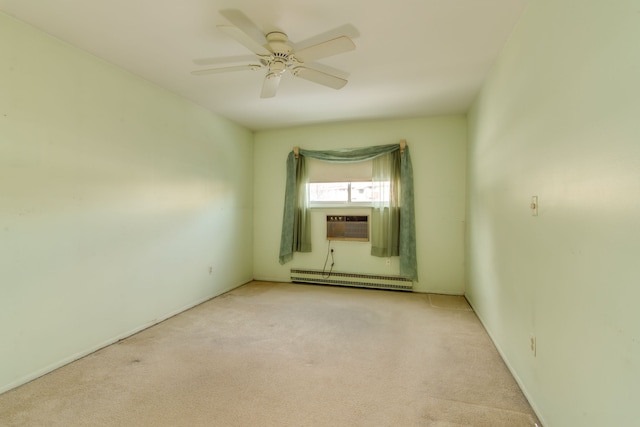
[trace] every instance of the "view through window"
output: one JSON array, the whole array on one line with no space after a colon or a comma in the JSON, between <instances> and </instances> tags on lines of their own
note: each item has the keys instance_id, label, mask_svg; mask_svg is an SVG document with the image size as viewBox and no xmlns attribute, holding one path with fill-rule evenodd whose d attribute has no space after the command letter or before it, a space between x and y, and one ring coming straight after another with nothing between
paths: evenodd
<instances>
[{"instance_id":1,"label":"view through window","mask_svg":"<svg viewBox=\"0 0 640 427\"><path fill-rule=\"evenodd\" d=\"M342 182L315 182L309 183L309 201L311 206L338 205L371 206L375 200L382 202L389 200L390 183L378 183L375 187L371 181L344 181Z\"/></svg>"}]
</instances>

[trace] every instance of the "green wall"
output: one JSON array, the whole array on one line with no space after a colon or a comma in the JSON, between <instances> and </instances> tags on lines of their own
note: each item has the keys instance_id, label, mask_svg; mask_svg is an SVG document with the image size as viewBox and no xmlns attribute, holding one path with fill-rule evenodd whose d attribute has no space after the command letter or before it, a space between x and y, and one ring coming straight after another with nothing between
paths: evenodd
<instances>
[{"instance_id":1,"label":"green wall","mask_svg":"<svg viewBox=\"0 0 640 427\"><path fill-rule=\"evenodd\" d=\"M547 427L638 426L637 403L640 393L640 313L636 305L640 297L640 223L640 2L624 0L532 0L469 115L467 273L467 296ZM539 196L539 217L530 215L530 196ZM531 333L538 339L535 358L529 347Z\"/></svg>"},{"instance_id":2,"label":"green wall","mask_svg":"<svg viewBox=\"0 0 640 427\"><path fill-rule=\"evenodd\" d=\"M253 134L248 131L143 80L1 14L0 18L0 392L29 380L100 347L252 279Z\"/></svg>"},{"instance_id":3,"label":"green wall","mask_svg":"<svg viewBox=\"0 0 640 427\"><path fill-rule=\"evenodd\" d=\"M254 278L287 281L291 267L323 268L326 250L322 209L312 213L314 250L281 267L278 260L286 156L293 146L331 149L392 143L408 139L415 172L419 281L416 291L466 294L546 427L636 425L635 402L640 394L640 316L634 304L640 296L640 271L635 265L640 249L640 82L640 5L637 0L539 0L530 3L467 118L458 116L323 125L264 131L254 134L168 92L0 14L0 290L0 392L41 375L69 361ZM397 273L398 264L369 256L369 244L335 242L337 271ZM532 195L539 195L539 216L531 216L529 204ZM531 334L538 340L535 357L528 347Z\"/></svg>"},{"instance_id":4,"label":"green wall","mask_svg":"<svg viewBox=\"0 0 640 427\"><path fill-rule=\"evenodd\" d=\"M415 291L454 294L464 294L464 225L465 193L466 119L462 116L331 124L256 132L254 156L255 169L254 276L259 280L290 281L290 269L296 267L322 269L327 255L327 241L325 235L325 214L330 213L346 212L354 214L367 214L369 210L313 210L311 218L313 253L296 253L292 261L284 265L278 264L278 256L284 199L285 171L285 159L294 146L310 149L336 149L396 143L405 138L410 148L414 171L418 269L421 281L414 286ZM334 271L361 273L399 274L398 258L392 258L390 267L385 259L370 256L370 243L352 242L333 242L335 261Z\"/></svg>"}]
</instances>

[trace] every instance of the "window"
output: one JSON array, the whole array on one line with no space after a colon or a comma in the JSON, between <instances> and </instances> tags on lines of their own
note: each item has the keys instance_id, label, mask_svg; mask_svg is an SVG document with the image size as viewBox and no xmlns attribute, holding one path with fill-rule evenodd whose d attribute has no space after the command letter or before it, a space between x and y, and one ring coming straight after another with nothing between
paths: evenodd
<instances>
[{"instance_id":1,"label":"window","mask_svg":"<svg viewBox=\"0 0 640 427\"><path fill-rule=\"evenodd\" d=\"M372 160L354 163L333 163L312 159L307 159L309 175L309 202L311 207L367 207L372 205Z\"/></svg>"},{"instance_id":2,"label":"window","mask_svg":"<svg viewBox=\"0 0 640 427\"><path fill-rule=\"evenodd\" d=\"M312 207L332 205L347 206L370 206L373 200L373 187L371 181L350 181L348 182L315 182L309 183L309 202Z\"/></svg>"}]
</instances>

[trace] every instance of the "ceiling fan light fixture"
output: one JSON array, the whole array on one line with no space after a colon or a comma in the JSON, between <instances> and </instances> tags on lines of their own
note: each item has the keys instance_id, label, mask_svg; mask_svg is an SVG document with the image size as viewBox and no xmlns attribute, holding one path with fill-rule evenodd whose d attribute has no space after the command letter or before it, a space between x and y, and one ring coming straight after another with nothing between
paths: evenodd
<instances>
[{"instance_id":1,"label":"ceiling fan light fixture","mask_svg":"<svg viewBox=\"0 0 640 427\"><path fill-rule=\"evenodd\" d=\"M269 65L269 74L274 73L280 75L286 70L287 65L287 61L277 57L272 60L272 61Z\"/></svg>"}]
</instances>

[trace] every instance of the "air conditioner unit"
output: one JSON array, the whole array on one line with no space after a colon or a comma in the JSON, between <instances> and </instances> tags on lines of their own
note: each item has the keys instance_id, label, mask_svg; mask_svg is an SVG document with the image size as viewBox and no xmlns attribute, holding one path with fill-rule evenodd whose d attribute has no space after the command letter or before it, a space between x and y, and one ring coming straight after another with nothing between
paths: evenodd
<instances>
[{"instance_id":1,"label":"air conditioner unit","mask_svg":"<svg viewBox=\"0 0 640 427\"><path fill-rule=\"evenodd\" d=\"M365 215L359 216L331 215L327 215L326 219L327 231L327 240L361 241L365 242L369 241L369 217Z\"/></svg>"}]
</instances>

